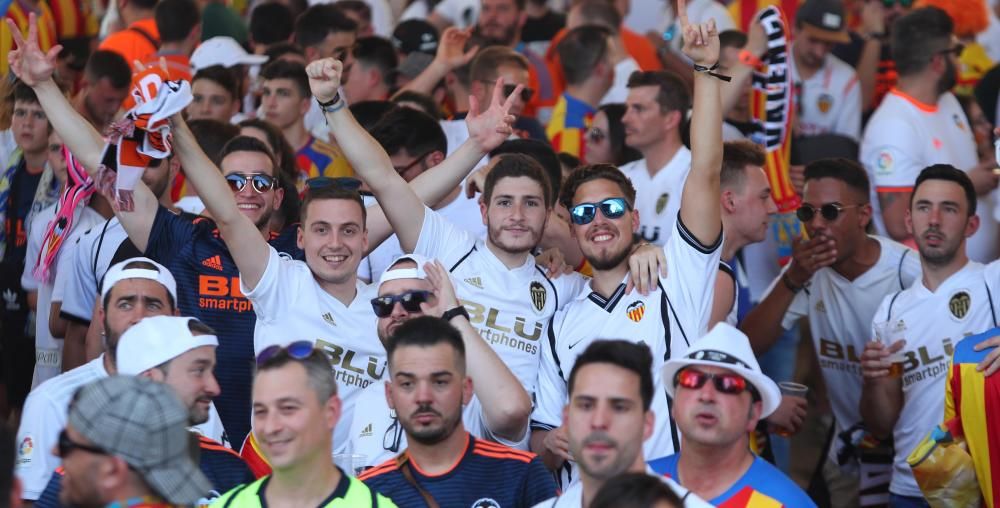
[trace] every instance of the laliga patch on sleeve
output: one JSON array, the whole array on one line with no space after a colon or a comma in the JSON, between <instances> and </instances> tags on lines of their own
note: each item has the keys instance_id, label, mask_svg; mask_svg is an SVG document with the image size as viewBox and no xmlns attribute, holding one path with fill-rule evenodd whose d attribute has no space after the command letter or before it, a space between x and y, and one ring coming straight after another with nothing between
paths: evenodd
<instances>
[{"instance_id":1,"label":"laliga patch on sleeve","mask_svg":"<svg viewBox=\"0 0 1000 508\"><path fill-rule=\"evenodd\" d=\"M31 435L30 434L25 436L18 444L18 453L16 463L17 466L23 466L30 464L34 452L35 444Z\"/></svg>"},{"instance_id":2,"label":"laliga patch on sleeve","mask_svg":"<svg viewBox=\"0 0 1000 508\"><path fill-rule=\"evenodd\" d=\"M881 151L878 155L876 160L875 169L877 175L884 176L892 174L893 170L894 160L892 154L888 151Z\"/></svg>"}]
</instances>

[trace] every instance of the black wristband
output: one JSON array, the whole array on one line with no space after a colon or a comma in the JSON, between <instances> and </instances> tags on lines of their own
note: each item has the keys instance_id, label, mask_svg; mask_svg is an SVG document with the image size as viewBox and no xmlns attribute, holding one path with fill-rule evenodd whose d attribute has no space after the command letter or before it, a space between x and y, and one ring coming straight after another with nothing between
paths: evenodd
<instances>
[{"instance_id":1,"label":"black wristband","mask_svg":"<svg viewBox=\"0 0 1000 508\"><path fill-rule=\"evenodd\" d=\"M730 82L732 78L728 76L714 72L720 67L719 61L710 67L702 66L696 63L693 64L693 69L697 72L705 73L709 75L717 78L726 82Z\"/></svg>"},{"instance_id":2,"label":"black wristband","mask_svg":"<svg viewBox=\"0 0 1000 508\"><path fill-rule=\"evenodd\" d=\"M318 104L322 107L326 108L332 106L338 102L339 100L340 102L340 97L339 92L337 92L330 101L326 102L319 101L318 97L317 100L316 98Z\"/></svg>"},{"instance_id":3,"label":"black wristband","mask_svg":"<svg viewBox=\"0 0 1000 508\"><path fill-rule=\"evenodd\" d=\"M449 322L454 318L458 316L463 316L471 321L469 312L467 310L462 304L443 313L441 317L444 320Z\"/></svg>"}]
</instances>

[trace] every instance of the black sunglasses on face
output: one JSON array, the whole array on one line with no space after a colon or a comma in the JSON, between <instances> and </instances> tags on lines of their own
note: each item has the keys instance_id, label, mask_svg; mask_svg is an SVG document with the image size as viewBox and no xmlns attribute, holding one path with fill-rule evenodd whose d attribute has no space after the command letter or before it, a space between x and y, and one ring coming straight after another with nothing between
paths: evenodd
<instances>
[{"instance_id":1,"label":"black sunglasses on face","mask_svg":"<svg viewBox=\"0 0 1000 508\"><path fill-rule=\"evenodd\" d=\"M303 360L309 357L316 349L314 343L307 341L295 341L285 346L273 345L266 348L256 357L256 363L259 368L261 366L282 353L286 354L290 357L299 360Z\"/></svg>"},{"instance_id":2,"label":"black sunglasses on face","mask_svg":"<svg viewBox=\"0 0 1000 508\"><path fill-rule=\"evenodd\" d=\"M261 194L273 189L276 184L276 179L268 175L259 173L246 174L240 173L233 173L225 176L225 179L234 193L242 192L249 182L256 193Z\"/></svg>"},{"instance_id":3,"label":"black sunglasses on face","mask_svg":"<svg viewBox=\"0 0 1000 508\"><path fill-rule=\"evenodd\" d=\"M575 206L570 210L571 220L575 225L585 225L595 220L598 208L604 216L609 219L616 219L621 217L631 208L624 198L609 198L597 203L582 203Z\"/></svg>"},{"instance_id":4,"label":"black sunglasses on face","mask_svg":"<svg viewBox=\"0 0 1000 508\"><path fill-rule=\"evenodd\" d=\"M412 291L408 291L398 295L389 295L373 298L370 302L377 317L381 318L388 317L391 313L396 303L399 302L407 312L421 312L421 304L429 301L431 295L431 291L417 290Z\"/></svg>"},{"instance_id":5,"label":"black sunglasses on face","mask_svg":"<svg viewBox=\"0 0 1000 508\"><path fill-rule=\"evenodd\" d=\"M587 141L591 143L599 143L607 137L606 133L602 130L593 126L591 129L587 131Z\"/></svg>"},{"instance_id":6,"label":"black sunglasses on face","mask_svg":"<svg viewBox=\"0 0 1000 508\"><path fill-rule=\"evenodd\" d=\"M64 428L58 436L57 451L60 458L64 458L70 454L73 450L81 450L96 454L104 455L108 455L108 452L98 447L75 442L69 436L66 430Z\"/></svg>"},{"instance_id":7,"label":"black sunglasses on face","mask_svg":"<svg viewBox=\"0 0 1000 508\"><path fill-rule=\"evenodd\" d=\"M812 221L818 211L823 218L827 221L835 221L844 210L851 208L855 208L861 205L844 205L837 203L828 203L822 205L818 208L812 205L806 204L801 205L796 211L796 216L801 222L806 223Z\"/></svg>"}]
</instances>

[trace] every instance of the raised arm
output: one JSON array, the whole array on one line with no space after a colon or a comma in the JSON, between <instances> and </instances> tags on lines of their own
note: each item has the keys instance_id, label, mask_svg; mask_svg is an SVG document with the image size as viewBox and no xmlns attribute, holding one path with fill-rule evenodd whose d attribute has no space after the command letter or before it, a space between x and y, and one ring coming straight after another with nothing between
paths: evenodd
<instances>
[{"instance_id":1,"label":"raised arm","mask_svg":"<svg viewBox=\"0 0 1000 508\"><path fill-rule=\"evenodd\" d=\"M60 46L53 47L47 54L42 52L38 44L36 18L30 14L28 39L23 39L10 18L6 20L17 48L9 53L10 70L26 84L33 88L49 121L64 143L91 176L96 181L105 141L86 119L75 110L52 79ZM128 212L115 212L130 238L139 250L145 251L158 206L158 198L141 181L136 184L133 195L134 209Z\"/></svg>"},{"instance_id":2,"label":"raised arm","mask_svg":"<svg viewBox=\"0 0 1000 508\"><path fill-rule=\"evenodd\" d=\"M721 232L721 213L718 204L720 193L720 176L722 160L722 116L719 79L704 72L695 72L693 111L691 123L691 146L692 156L691 169L684 187L680 212L680 217L684 225L702 245L710 245L716 242ZM718 62L720 51L719 37L714 20L698 25L690 25L686 15L685 0L680 0L678 9L684 40L683 51L697 66L712 67Z\"/></svg>"},{"instance_id":3,"label":"raised arm","mask_svg":"<svg viewBox=\"0 0 1000 508\"><path fill-rule=\"evenodd\" d=\"M424 201L396 172L383 148L360 126L346 107L333 106L325 115L329 126L344 154L361 179L368 183L379 203L392 205L383 209L404 250L411 251L416 245L424 219ZM465 143L443 163L446 167L466 172L478 162L486 152L501 143L511 131L512 118L508 112L518 88L506 101L502 100L502 80L498 80L490 108L480 114L476 101L472 98L467 122L471 139ZM324 59L313 62L307 67L312 93L320 103L327 103L336 98L342 70L342 63L334 59ZM415 181L416 187L422 187L427 183Z\"/></svg>"},{"instance_id":4,"label":"raised arm","mask_svg":"<svg viewBox=\"0 0 1000 508\"><path fill-rule=\"evenodd\" d=\"M175 155L179 157L187 179L196 190L212 216L239 270L242 284L249 289L254 289L263 275L269 258L269 247L260 230L252 221L239 211L234 195L221 172L201 149L196 139L180 115L175 115L171 119L174 130L174 143Z\"/></svg>"},{"instance_id":5,"label":"raised arm","mask_svg":"<svg viewBox=\"0 0 1000 508\"><path fill-rule=\"evenodd\" d=\"M433 95L434 88L447 74L457 68L469 63L475 55L479 47L475 46L465 51L464 47L471 35L471 27L462 31L455 27L450 27L443 30L434 60L418 76L402 87L399 91L413 91L429 95Z\"/></svg>"}]
</instances>

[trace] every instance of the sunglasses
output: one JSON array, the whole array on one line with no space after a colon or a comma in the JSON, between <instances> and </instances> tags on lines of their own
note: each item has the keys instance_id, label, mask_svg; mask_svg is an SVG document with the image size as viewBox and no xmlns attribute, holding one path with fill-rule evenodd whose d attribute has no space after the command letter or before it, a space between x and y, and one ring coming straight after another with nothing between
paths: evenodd
<instances>
[{"instance_id":1,"label":"sunglasses","mask_svg":"<svg viewBox=\"0 0 1000 508\"><path fill-rule=\"evenodd\" d=\"M801 222L806 223L812 221L818 211L823 218L827 221L835 221L844 210L851 208L855 208L861 205L842 205L838 203L828 203L822 205L818 208L808 204L801 205L796 211L796 216Z\"/></svg>"},{"instance_id":2,"label":"sunglasses","mask_svg":"<svg viewBox=\"0 0 1000 508\"><path fill-rule=\"evenodd\" d=\"M712 380L715 390L720 393L732 395L737 395L749 390L755 399L759 398L753 386L743 377L736 374L727 373L723 374L713 374L707 373L691 368L686 368L677 372L674 379L674 386L695 390L702 388L708 380Z\"/></svg>"},{"instance_id":3,"label":"sunglasses","mask_svg":"<svg viewBox=\"0 0 1000 508\"><path fill-rule=\"evenodd\" d=\"M408 291L398 295L389 295L378 297L371 299L371 304L377 317L382 318L387 317L391 314L394 307L397 302L401 304L404 310L413 313L422 311L421 304L429 301L431 295L431 291L417 290L412 291Z\"/></svg>"},{"instance_id":4,"label":"sunglasses","mask_svg":"<svg viewBox=\"0 0 1000 508\"><path fill-rule=\"evenodd\" d=\"M251 174L233 173L225 176L225 179L234 193L242 192L249 182L252 186L253 190L258 194L262 194L275 188L276 183L276 179L268 175L257 173Z\"/></svg>"},{"instance_id":5,"label":"sunglasses","mask_svg":"<svg viewBox=\"0 0 1000 508\"><path fill-rule=\"evenodd\" d=\"M331 177L322 176L306 179L305 184L306 190L314 190L331 186L339 187L346 190L355 191L359 189L362 183L359 179L351 177Z\"/></svg>"},{"instance_id":6,"label":"sunglasses","mask_svg":"<svg viewBox=\"0 0 1000 508\"><path fill-rule=\"evenodd\" d=\"M71 439L65 429L63 429L58 436L57 451L60 458L65 458L74 450L81 450L96 454L104 455L108 455L107 451L98 447L75 442Z\"/></svg>"},{"instance_id":7,"label":"sunglasses","mask_svg":"<svg viewBox=\"0 0 1000 508\"><path fill-rule=\"evenodd\" d=\"M435 151L433 149L422 154L407 165L400 167L394 167L394 169L398 174L403 175L409 171L414 167L423 162L425 158Z\"/></svg>"},{"instance_id":8,"label":"sunglasses","mask_svg":"<svg viewBox=\"0 0 1000 508\"><path fill-rule=\"evenodd\" d=\"M530 102L534 94L534 89L525 86L521 91L521 98L524 103ZM503 87L503 93L504 97L509 97L516 89L518 85L514 84L505 84ZM494 86L496 82L495 80L491 81L487 80L480 80L480 82Z\"/></svg>"},{"instance_id":9,"label":"sunglasses","mask_svg":"<svg viewBox=\"0 0 1000 508\"><path fill-rule=\"evenodd\" d=\"M904 8L909 8L913 6L914 0L882 0L884 7L888 8L892 8L896 4L897 4Z\"/></svg>"},{"instance_id":10,"label":"sunglasses","mask_svg":"<svg viewBox=\"0 0 1000 508\"><path fill-rule=\"evenodd\" d=\"M299 360L304 360L312 355L313 352L317 349L313 343L309 341L295 341L285 346L273 345L266 348L256 357L256 363L258 367L263 365L276 358L281 354L285 354L294 359Z\"/></svg>"},{"instance_id":11,"label":"sunglasses","mask_svg":"<svg viewBox=\"0 0 1000 508\"><path fill-rule=\"evenodd\" d=\"M577 225L586 225L593 221L599 208L604 216L609 219L616 219L621 217L631 208L624 198L609 198L597 203L584 203L574 206L570 211L572 222Z\"/></svg>"},{"instance_id":12,"label":"sunglasses","mask_svg":"<svg viewBox=\"0 0 1000 508\"><path fill-rule=\"evenodd\" d=\"M592 127L591 129L587 131L587 141L591 143L599 143L606 139L607 135L604 131L596 127Z\"/></svg>"}]
</instances>

